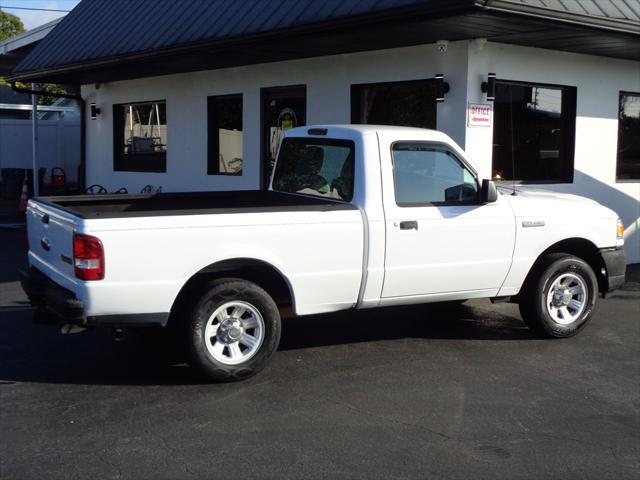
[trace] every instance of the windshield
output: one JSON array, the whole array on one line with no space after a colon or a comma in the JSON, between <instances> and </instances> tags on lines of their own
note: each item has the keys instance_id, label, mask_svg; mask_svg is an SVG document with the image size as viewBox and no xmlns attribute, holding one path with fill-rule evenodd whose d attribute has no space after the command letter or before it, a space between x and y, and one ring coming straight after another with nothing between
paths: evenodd
<instances>
[{"instance_id":1,"label":"windshield","mask_svg":"<svg viewBox=\"0 0 640 480\"><path fill-rule=\"evenodd\" d=\"M293 193L301 193L350 201L353 196L354 172L354 142L346 140L320 139L314 138L286 138L282 141L273 178L273 189Z\"/></svg>"}]
</instances>

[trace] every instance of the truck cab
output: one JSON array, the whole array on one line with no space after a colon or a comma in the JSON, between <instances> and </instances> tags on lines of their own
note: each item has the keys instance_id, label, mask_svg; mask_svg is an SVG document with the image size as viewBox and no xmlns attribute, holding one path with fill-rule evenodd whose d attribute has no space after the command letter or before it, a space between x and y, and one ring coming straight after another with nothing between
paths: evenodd
<instances>
[{"instance_id":1,"label":"truck cab","mask_svg":"<svg viewBox=\"0 0 640 480\"><path fill-rule=\"evenodd\" d=\"M192 364L214 380L236 380L258 372L278 346L281 314L287 311L299 316L349 309L481 298L518 302L524 323L543 336L561 338L576 335L591 319L598 295L619 287L624 280L623 226L614 211L581 197L518 188L503 190L479 176L477 167L449 137L438 131L401 127L365 125L321 125L291 129L283 135L269 191L192 193L165 193L157 195L41 198L29 201L28 215L30 271L24 273L23 285L39 312L79 326L182 325Z\"/></svg>"}]
</instances>

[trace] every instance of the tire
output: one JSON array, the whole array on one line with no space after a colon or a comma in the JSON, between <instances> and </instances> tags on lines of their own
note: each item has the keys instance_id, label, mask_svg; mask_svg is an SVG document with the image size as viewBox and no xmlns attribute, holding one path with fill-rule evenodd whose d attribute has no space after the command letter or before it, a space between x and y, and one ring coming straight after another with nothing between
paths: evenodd
<instances>
[{"instance_id":1,"label":"tire","mask_svg":"<svg viewBox=\"0 0 640 480\"><path fill-rule=\"evenodd\" d=\"M190 365L212 380L224 382L236 381L248 378L262 370L277 349L280 340L281 324L278 308L267 292L257 285L245 280L228 278L213 281L207 284L195 298L196 303L187 318L187 335Z\"/></svg>"},{"instance_id":2,"label":"tire","mask_svg":"<svg viewBox=\"0 0 640 480\"><path fill-rule=\"evenodd\" d=\"M584 328L594 313L597 298L598 286L596 277L590 266L584 261L577 257L566 254L548 254L536 269L523 287L522 298L519 307L522 318L527 326L535 332L546 337L555 338L565 338L575 335Z\"/></svg>"}]
</instances>

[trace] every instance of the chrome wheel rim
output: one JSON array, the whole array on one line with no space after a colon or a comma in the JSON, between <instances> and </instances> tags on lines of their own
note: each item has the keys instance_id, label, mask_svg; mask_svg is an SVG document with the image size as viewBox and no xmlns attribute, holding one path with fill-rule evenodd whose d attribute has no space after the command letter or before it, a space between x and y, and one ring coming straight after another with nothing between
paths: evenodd
<instances>
[{"instance_id":1,"label":"chrome wheel rim","mask_svg":"<svg viewBox=\"0 0 640 480\"><path fill-rule=\"evenodd\" d=\"M229 301L218 307L208 319L205 331L205 341L208 352L215 360L226 365L237 365L247 361L257 353L263 343L265 332L265 325L263 317L257 308L247 302L237 301Z\"/></svg>"},{"instance_id":2,"label":"chrome wheel rim","mask_svg":"<svg viewBox=\"0 0 640 480\"><path fill-rule=\"evenodd\" d=\"M546 306L549 314L553 321L561 325L568 325L578 320L584 312L587 303L588 293L586 283L582 277L573 273L565 273L556 278L548 291L546 299Z\"/></svg>"}]
</instances>

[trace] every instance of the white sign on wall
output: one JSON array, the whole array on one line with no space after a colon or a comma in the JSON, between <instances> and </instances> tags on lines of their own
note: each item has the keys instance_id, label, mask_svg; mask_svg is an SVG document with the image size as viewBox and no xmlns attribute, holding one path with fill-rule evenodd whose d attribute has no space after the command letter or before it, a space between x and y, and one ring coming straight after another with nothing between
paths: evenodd
<instances>
[{"instance_id":1,"label":"white sign on wall","mask_svg":"<svg viewBox=\"0 0 640 480\"><path fill-rule=\"evenodd\" d=\"M492 127L493 108L493 104L484 104L468 103L467 122L467 127Z\"/></svg>"}]
</instances>

